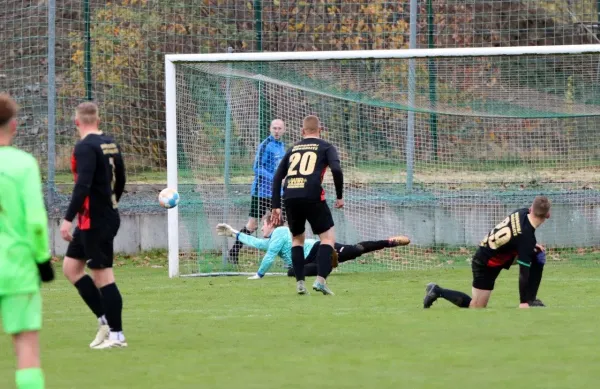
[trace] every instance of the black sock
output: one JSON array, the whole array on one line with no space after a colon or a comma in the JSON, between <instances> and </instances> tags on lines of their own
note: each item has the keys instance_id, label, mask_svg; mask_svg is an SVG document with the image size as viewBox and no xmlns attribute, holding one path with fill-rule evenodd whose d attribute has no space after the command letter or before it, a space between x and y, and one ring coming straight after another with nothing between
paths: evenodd
<instances>
[{"instance_id":1,"label":"black sock","mask_svg":"<svg viewBox=\"0 0 600 389\"><path fill-rule=\"evenodd\" d=\"M333 251L333 247L329 245L321 243L319 246L317 254L317 262L318 276L325 278L331 273L332 267L331 258Z\"/></svg>"},{"instance_id":2,"label":"black sock","mask_svg":"<svg viewBox=\"0 0 600 389\"><path fill-rule=\"evenodd\" d=\"M463 292L446 289L439 287L438 291L440 296L455 305L462 308L468 308L471 301L471 297L464 293Z\"/></svg>"},{"instance_id":3,"label":"black sock","mask_svg":"<svg viewBox=\"0 0 600 389\"><path fill-rule=\"evenodd\" d=\"M534 301L537 297L537 295L541 282L544 265L534 262L530 268L529 280L527 290L527 301Z\"/></svg>"},{"instance_id":4,"label":"black sock","mask_svg":"<svg viewBox=\"0 0 600 389\"><path fill-rule=\"evenodd\" d=\"M362 247L363 247L363 254L366 253L379 250L390 247L390 242L387 240L381 240L377 241L369 241L359 242L358 245Z\"/></svg>"},{"instance_id":5,"label":"black sock","mask_svg":"<svg viewBox=\"0 0 600 389\"><path fill-rule=\"evenodd\" d=\"M240 241L236 239L232 247L229 251L229 257L231 262L236 263L238 262L239 252L242 247L243 247L243 243ZM253 233L244 226L240 231L242 233L249 234Z\"/></svg>"},{"instance_id":6,"label":"black sock","mask_svg":"<svg viewBox=\"0 0 600 389\"><path fill-rule=\"evenodd\" d=\"M106 318L111 331L116 332L122 331L122 309L123 305L121 293L114 282L101 288L101 292L103 296L106 309Z\"/></svg>"},{"instance_id":7,"label":"black sock","mask_svg":"<svg viewBox=\"0 0 600 389\"><path fill-rule=\"evenodd\" d=\"M105 310L103 302L103 297L90 276L86 274L76 282L74 285L77 289L80 295L87 305L96 316L98 318L102 317L105 313Z\"/></svg>"},{"instance_id":8,"label":"black sock","mask_svg":"<svg viewBox=\"0 0 600 389\"><path fill-rule=\"evenodd\" d=\"M292 257L292 263L294 271L295 276L297 281L305 280L304 271L304 250L303 246L293 246L291 251Z\"/></svg>"}]
</instances>

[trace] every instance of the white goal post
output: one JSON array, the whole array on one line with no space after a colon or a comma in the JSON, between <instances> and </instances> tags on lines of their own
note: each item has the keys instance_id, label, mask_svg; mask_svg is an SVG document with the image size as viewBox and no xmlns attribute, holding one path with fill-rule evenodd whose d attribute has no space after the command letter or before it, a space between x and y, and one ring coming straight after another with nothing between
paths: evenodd
<instances>
[{"instance_id":1,"label":"white goal post","mask_svg":"<svg viewBox=\"0 0 600 389\"><path fill-rule=\"evenodd\" d=\"M182 67L198 64L208 64L207 69L213 69L227 84L228 99L232 98L228 82L232 75L228 75L227 65L236 63L309 62L329 62L375 60L407 60L408 77L416 77L415 60L424 58L438 60L443 58L545 56L552 59L570 55L600 54L600 44L585 45L469 48L385 50L363 51L337 51L283 52L203 54L170 54L165 56L166 145L167 155L167 184L169 188L180 190L180 167L183 151L180 143L183 119L178 116L178 100L179 96L178 81L179 72L188 71ZM182 206L186 204L186 196L182 194L180 206L168 210L168 249L169 277L189 275L195 271L181 271L180 264L182 255L180 229ZM406 149L407 160L401 160L404 169L411 169L410 185L412 189L412 173L415 151L414 138L406 142L402 139L402 144ZM272 76L252 72L245 69L234 75L258 81L273 80ZM384 104L379 99L372 105L404 109L405 106L384 96ZM585 108L591 111L574 112L574 117L595 116L599 114L595 107ZM426 108L415 108L416 112L429 112L436 108L435 104L428 102ZM299 83L307 92L316 93L314 84ZM451 107L440 113L447 115L463 115L462 111L455 111ZM283 87L296 87L288 78L277 82ZM552 107L552 113L561 118L565 113L560 110L560 103L556 103L559 108ZM202 187L202 178L191 177L194 185ZM340 98L337 92L323 92L333 99ZM245 271L220 272L219 273L222 274L249 274ZM224 137L224 143L231 142L231 136L228 132ZM502 118L502 114L495 111L488 116ZM214 230L214 226L205 224L197 227ZM223 68L210 68L219 63L223 63ZM377 195L378 189L368 193L372 197ZM371 92L365 88L360 91L363 95ZM397 74L397 79L406 78L405 74ZM340 97L350 102L355 97ZM409 96L407 101L415 101L415 96ZM197 136L189 142L195 142L202 138ZM435 168L437 162L431 162L428 166ZM479 115L470 111L464 115ZM407 131L408 136L413 137L413 131ZM369 101L374 101L380 97L371 97ZM358 103L367 104L363 98ZM414 241L419 242L419 237L415 236ZM254 155L255 149L247 152ZM225 157L226 164L230 160ZM545 118L541 113L538 117ZM227 101L228 107L232 101ZM297 131L295 128L287 131ZM599 57L594 56L596 62ZM441 241L437 237L435 242Z\"/></svg>"}]
</instances>

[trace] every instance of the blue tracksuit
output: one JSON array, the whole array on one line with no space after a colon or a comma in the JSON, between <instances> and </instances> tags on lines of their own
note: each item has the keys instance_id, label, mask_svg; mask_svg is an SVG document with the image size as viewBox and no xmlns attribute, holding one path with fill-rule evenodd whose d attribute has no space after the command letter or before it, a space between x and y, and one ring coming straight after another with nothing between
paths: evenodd
<instances>
[{"instance_id":1,"label":"blue tracksuit","mask_svg":"<svg viewBox=\"0 0 600 389\"><path fill-rule=\"evenodd\" d=\"M274 173L286 152L285 146L283 142L276 140L273 136L269 136L261 143L256 154L253 169L255 174L252 186L252 196L266 198L270 199L272 195L272 186Z\"/></svg>"}]
</instances>

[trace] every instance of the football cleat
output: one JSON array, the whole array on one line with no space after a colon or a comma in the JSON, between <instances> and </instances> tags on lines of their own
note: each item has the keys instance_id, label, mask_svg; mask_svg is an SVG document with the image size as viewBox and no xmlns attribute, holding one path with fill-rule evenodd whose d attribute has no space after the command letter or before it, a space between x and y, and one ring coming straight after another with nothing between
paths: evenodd
<instances>
[{"instance_id":1,"label":"football cleat","mask_svg":"<svg viewBox=\"0 0 600 389\"><path fill-rule=\"evenodd\" d=\"M313 289L316 291L323 293L325 295L334 295L334 293L330 290L326 284L322 284L317 281L315 281L313 285Z\"/></svg>"},{"instance_id":2,"label":"football cleat","mask_svg":"<svg viewBox=\"0 0 600 389\"><path fill-rule=\"evenodd\" d=\"M531 301L528 303L530 307L546 307L544 303L540 300L538 299L534 299L536 300Z\"/></svg>"},{"instance_id":3,"label":"football cleat","mask_svg":"<svg viewBox=\"0 0 600 389\"><path fill-rule=\"evenodd\" d=\"M307 294L307 290L305 286L305 281L301 280L299 281L297 281L297 292L300 296L301 295Z\"/></svg>"},{"instance_id":4,"label":"football cleat","mask_svg":"<svg viewBox=\"0 0 600 389\"><path fill-rule=\"evenodd\" d=\"M390 247L394 247L407 245L410 243L410 239L406 236L400 235L401 236L396 236L388 238L388 241L390 245Z\"/></svg>"},{"instance_id":5,"label":"football cleat","mask_svg":"<svg viewBox=\"0 0 600 389\"><path fill-rule=\"evenodd\" d=\"M122 348L126 348L128 345L125 340L115 340L107 339L98 345L92 348L97 350L101 349Z\"/></svg>"},{"instance_id":6,"label":"football cleat","mask_svg":"<svg viewBox=\"0 0 600 389\"><path fill-rule=\"evenodd\" d=\"M423 303L425 309L426 308L430 308L435 301L439 298L438 286L434 283L429 283L426 287L426 292Z\"/></svg>"},{"instance_id":7,"label":"football cleat","mask_svg":"<svg viewBox=\"0 0 600 389\"><path fill-rule=\"evenodd\" d=\"M93 348L99 345L108 339L110 330L108 325L102 324L104 325L100 325L98 331L94 340L90 343L89 348Z\"/></svg>"}]
</instances>

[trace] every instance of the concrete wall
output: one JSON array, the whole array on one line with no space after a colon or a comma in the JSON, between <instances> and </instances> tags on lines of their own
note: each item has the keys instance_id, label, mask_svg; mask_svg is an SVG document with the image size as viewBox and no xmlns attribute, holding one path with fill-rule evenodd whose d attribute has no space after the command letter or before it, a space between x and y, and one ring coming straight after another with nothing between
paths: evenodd
<instances>
[{"instance_id":1,"label":"concrete wall","mask_svg":"<svg viewBox=\"0 0 600 389\"><path fill-rule=\"evenodd\" d=\"M493 225L499 222L513 209L501 204L468 204L447 206L443 204L423 206L397 206L386 204L375 204L368 207L358 205L351 202L344 211L332 210L336 224L338 241L350 243L363 239L379 239L398 234L404 234L411 237L413 244L424 246L444 245L457 246L470 246L478 244ZM536 233L539 241L551 247L579 247L600 246L600 207L592 205L555 205L552 210L552 217ZM166 213L156 214L122 215L121 227L116 240L116 252L135 253L144 250L167 248L167 220ZM214 226L222 221L223 209L207 209L207 218L198 223L187 223L182 221L180 225L180 241L183 243L197 240L197 229L203 228L206 238L203 245L205 249L220 249L223 240L215 234ZM63 255L68 245L60 237L59 229L60 219L54 217L50 222L51 247L55 255ZM231 216L227 222L239 230L247 220L247 208L232 208L228 212Z\"/></svg>"}]
</instances>

